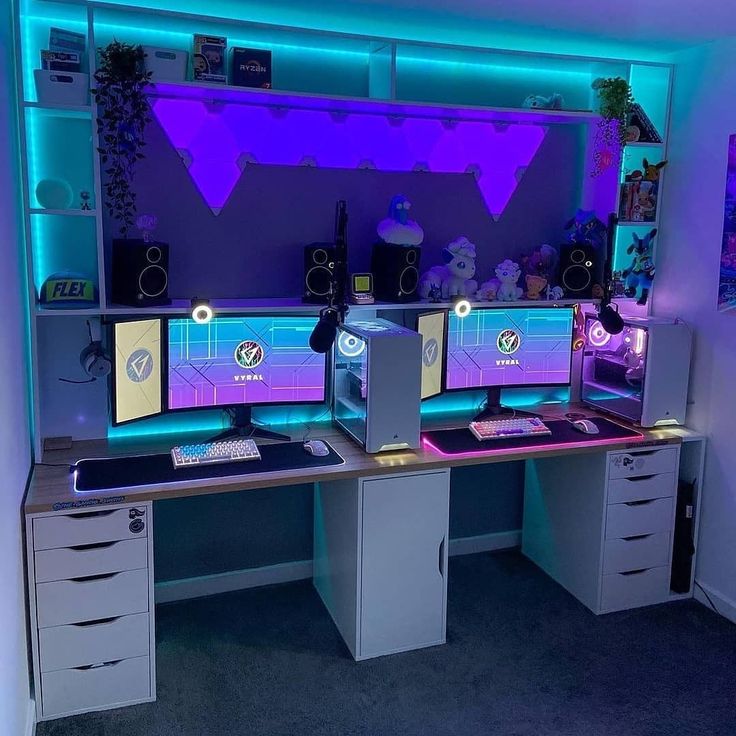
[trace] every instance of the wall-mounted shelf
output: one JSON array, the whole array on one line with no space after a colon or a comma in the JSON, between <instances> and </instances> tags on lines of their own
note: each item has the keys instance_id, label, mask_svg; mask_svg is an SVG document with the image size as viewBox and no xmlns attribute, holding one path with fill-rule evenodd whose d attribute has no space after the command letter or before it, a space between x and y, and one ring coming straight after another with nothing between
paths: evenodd
<instances>
[{"instance_id":1,"label":"wall-mounted shelf","mask_svg":"<svg viewBox=\"0 0 736 736\"><path fill-rule=\"evenodd\" d=\"M96 217L96 210L66 209L56 209L34 208L29 208L29 214L34 215L51 215L77 217Z\"/></svg>"},{"instance_id":2,"label":"wall-mounted shelf","mask_svg":"<svg viewBox=\"0 0 736 736\"><path fill-rule=\"evenodd\" d=\"M24 101L23 106L28 109L35 109L40 111L44 111L49 114L57 116L86 117L90 117L93 108L89 105L78 106L43 103L32 101Z\"/></svg>"}]
</instances>

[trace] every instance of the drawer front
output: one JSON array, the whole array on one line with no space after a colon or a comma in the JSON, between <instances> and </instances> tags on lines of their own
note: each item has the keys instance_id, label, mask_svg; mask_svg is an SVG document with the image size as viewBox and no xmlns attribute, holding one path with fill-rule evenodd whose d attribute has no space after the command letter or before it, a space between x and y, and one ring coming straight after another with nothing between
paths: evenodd
<instances>
[{"instance_id":1,"label":"drawer front","mask_svg":"<svg viewBox=\"0 0 736 736\"><path fill-rule=\"evenodd\" d=\"M668 447L660 449L628 453L612 453L609 457L609 478L615 478L632 477L665 473L675 473L677 469L678 447Z\"/></svg>"},{"instance_id":2,"label":"drawer front","mask_svg":"<svg viewBox=\"0 0 736 736\"><path fill-rule=\"evenodd\" d=\"M151 693L150 662L147 656L114 662L99 667L61 670L43 673L41 677L42 689L43 713L45 717L120 705L149 698Z\"/></svg>"},{"instance_id":3,"label":"drawer front","mask_svg":"<svg viewBox=\"0 0 736 736\"><path fill-rule=\"evenodd\" d=\"M41 628L102 619L148 611L149 601L148 569L114 573L109 576L43 583L36 585L38 627Z\"/></svg>"},{"instance_id":4,"label":"drawer front","mask_svg":"<svg viewBox=\"0 0 736 736\"><path fill-rule=\"evenodd\" d=\"M606 539L612 539L664 532L669 532L673 527L674 498L662 498L636 503L611 504L607 508Z\"/></svg>"},{"instance_id":5,"label":"drawer front","mask_svg":"<svg viewBox=\"0 0 736 736\"><path fill-rule=\"evenodd\" d=\"M35 552L35 581L39 583L146 568L148 564L148 544L145 538L115 542L109 542L89 546L43 550Z\"/></svg>"},{"instance_id":6,"label":"drawer front","mask_svg":"<svg viewBox=\"0 0 736 736\"><path fill-rule=\"evenodd\" d=\"M602 611L624 610L630 608L662 602L668 600L669 592L670 570L669 566L663 566L630 573L619 573L602 576L601 607Z\"/></svg>"},{"instance_id":7,"label":"drawer front","mask_svg":"<svg viewBox=\"0 0 736 736\"><path fill-rule=\"evenodd\" d=\"M630 571L667 565L670 561L670 555L672 543L670 532L661 533L624 539L610 539L605 542L603 570L604 574Z\"/></svg>"},{"instance_id":8,"label":"drawer front","mask_svg":"<svg viewBox=\"0 0 736 736\"><path fill-rule=\"evenodd\" d=\"M36 518L33 522L34 550L40 550L76 546L143 537L147 536L147 508L142 506L114 510Z\"/></svg>"},{"instance_id":9,"label":"drawer front","mask_svg":"<svg viewBox=\"0 0 736 736\"><path fill-rule=\"evenodd\" d=\"M624 478L610 479L608 485L608 504L646 500L674 496L676 489L676 477L674 473L664 473L655 475Z\"/></svg>"},{"instance_id":10,"label":"drawer front","mask_svg":"<svg viewBox=\"0 0 736 736\"><path fill-rule=\"evenodd\" d=\"M149 637L149 613L142 613L86 624L67 625L42 629L39 632L39 643L41 671L46 672L85 666L149 655L150 642Z\"/></svg>"}]
</instances>

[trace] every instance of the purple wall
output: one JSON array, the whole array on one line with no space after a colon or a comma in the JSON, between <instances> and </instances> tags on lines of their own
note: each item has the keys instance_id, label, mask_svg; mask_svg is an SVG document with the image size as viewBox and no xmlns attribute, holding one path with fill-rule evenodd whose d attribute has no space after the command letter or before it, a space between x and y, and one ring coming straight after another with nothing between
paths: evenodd
<instances>
[{"instance_id":1,"label":"purple wall","mask_svg":"<svg viewBox=\"0 0 736 736\"><path fill-rule=\"evenodd\" d=\"M439 250L460 235L467 235L478 247L478 279L489 279L496 262L547 242L557 243L563 235L561 225L578 207L583 166L583 132L579 126L552 126L500 220L492 222L472 176L418 172L408 173L248 165L220 216L214 216L199 194L186 169L156 121L149 127L147 155L137 171L138 212L155 214L160 222L155 236L171 244L170 295L181 299L198 295L212 298L293 297L300 296L303 272L302 245L332 239L335 200L347 199L349 210L350 270L370 270L370 250L377 222L385 216L392 194L403 193L413 202L412 214L426 230L422 262L424 268L439 262ZM105 224L107 240L113 235L109 220Z\"/></svg>"}]
</instances>

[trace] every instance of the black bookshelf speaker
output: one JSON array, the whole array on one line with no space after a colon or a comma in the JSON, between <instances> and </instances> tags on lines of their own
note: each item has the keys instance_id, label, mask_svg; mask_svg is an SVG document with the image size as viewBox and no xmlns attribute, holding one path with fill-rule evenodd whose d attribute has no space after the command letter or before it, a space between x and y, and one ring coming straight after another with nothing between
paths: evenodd
<instances>
[{"instance_id":1,"label":"black bookshelf speaker","mask_svg":"<svg viewBox=\"0 0 736 736\"><path fill-rule=\"evenodd\" d=\"M591 245L574 243L562 245L560 249L559 282L567 297L597 298L602 296L602 291L604 279L604 255Z\"/></svg>"},{"instance_id":2,"label":"black bookshelf speaker","mask_svg":"<svg viewBox=\"0 0 736 736\"><path fill-rule=\"evenodd\" d=\"M417 288L419 280L419 265L421 253L421 248L417 246L401 246L382 243L377 243L373 245L372 258L372 270L374 285L374 294L376 298L383 301L400 303L415 300L417 296Z\"/></svg>"},{"instance_id":3,"label":"black bookshelf speaker","mask_svg":"<svg viewBox=\"0 0 736 736\"><path fill-rule=\"evenodd\" d=\"M312 243L304 247L304 286L303 301L310 303L327 303L334 275L336 250L333 243Z\"/></svg>"},{"instance_id":4,"label":"black bookshelf speaker","mask_svg":"<svg viewBox=\"0 0 736 736\"><path fill-rule=\"evenodd\" d=\"M146 242L142 240L114 240L113 244L112 261L112 301L119 304L138 306L158 306L170 303L168 290L169 244L157 242Z\"/></svg>"}]
</instances>

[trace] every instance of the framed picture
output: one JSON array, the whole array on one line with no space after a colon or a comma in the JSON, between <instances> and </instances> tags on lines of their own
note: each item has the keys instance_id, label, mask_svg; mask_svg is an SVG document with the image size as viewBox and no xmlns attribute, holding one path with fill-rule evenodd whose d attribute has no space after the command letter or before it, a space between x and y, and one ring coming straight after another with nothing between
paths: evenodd
<instances>
[{"instance_id":1,"label":"framed picture","mask_svg":"<svg viewBox=\"0 0 736 736\"><path fill-rule=\"evenodd\" d=\"M727 311L736 309L736 133L729 137L729 149L726 188L724 208L724 221L720 267L720 279L718 299L718 311Z\"/></svg>"},{"instance_id":2,"label":"framed picture","mask_svg":"<svg viewBox=\"0 0 736 736\"><path fill-rule=\"evenodd\" d=\"M656 221L657 213L657 199L659 182L640 179L626 181L620 185L619 214L619 224L634 223L648 223Z\"/></svg>"}]
</instances>

